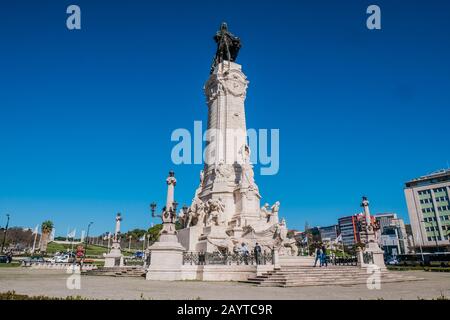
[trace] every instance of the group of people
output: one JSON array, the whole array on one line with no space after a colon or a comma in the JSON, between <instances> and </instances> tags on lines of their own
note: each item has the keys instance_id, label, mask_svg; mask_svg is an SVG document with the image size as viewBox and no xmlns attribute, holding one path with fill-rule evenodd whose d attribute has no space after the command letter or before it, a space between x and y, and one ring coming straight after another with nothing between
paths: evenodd
<instances>
[{"instance_id":1,"label":"group of people","mask_svg":"<svg viewBox=\"0 0 450 320\"><path fill-rule=\"evenodd\" d=\"M320 267L324 266L327 267L328 265L326 250L326 248L323 244L322 246L317 248L316 251L316 253L314 267L316 267L318 260L320 263Z\"/></svg>"},{"instance_id":2,"label":"group of people","mask_svg":"<svg viewBox=\"0 0 450 320\"><path fill-rule=\"evenodd\" d=\"M248 264L248 260L250 253L250 252L246 244L244 243L242 243L240 249L239 247L238 251L243 257L244 263L247 264ZM253 248L254 255L256 262L257 265L261 264L261 261L262 249L258 242L257 244L256 242L254 249Z\"/></svg>"}]
</instances>

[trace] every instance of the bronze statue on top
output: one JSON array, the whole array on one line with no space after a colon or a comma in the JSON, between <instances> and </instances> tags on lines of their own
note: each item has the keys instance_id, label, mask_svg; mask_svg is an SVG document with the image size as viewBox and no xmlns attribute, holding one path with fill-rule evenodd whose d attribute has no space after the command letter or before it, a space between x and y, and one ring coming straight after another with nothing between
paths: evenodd
<instances>
[{"instance_id":1,"label":"bronze statue on top","mask_svg":"<svg viewBox=\"0 0 450 320\"><path fill-rule=\"evenodd\" d=\"M241 40L228 31L227 23L223 22L220 29L216 34L214 38L217 44L217 49L216 53L211 69L210 73L214 73L213 72L216 66L220 63L224 61L228 61L235 62L241 47Z\"/></svg>"}]
</instances>

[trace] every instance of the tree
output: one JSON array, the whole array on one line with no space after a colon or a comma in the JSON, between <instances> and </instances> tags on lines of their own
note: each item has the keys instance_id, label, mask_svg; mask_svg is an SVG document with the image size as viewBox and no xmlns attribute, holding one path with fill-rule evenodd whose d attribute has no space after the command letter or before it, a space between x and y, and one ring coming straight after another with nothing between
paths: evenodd
<instances>
[{"instance_id":1,"label":"tree","mask_svg":"<svg viewBox=\"0 0 450 320\"><path fill-rule=\"evenodd\" d=\"M6 245L12 245L17 249L19 250L24 249L29 246L33 239L32 232L32 231L28 229L24 229L20 227L12 227L8 229L8 231L6 239ZM0 229L0 234L2 234L2 229Z\"/></svg>"},{"instance_id":2,"label":"tree","mask_svg":"<svg viewBox=\"0 0 450 320\"><path fill-rule=\"evenodd\" d=\"M132 238L133 239L138 239L142 237L146 232L146 230L142 229L134 229L129 231L125 234L125 238L128 239L131 234Z\"/></svg>"},{"instance_id":3,"label":"tree","mask_svg":"<svg viewBox=\"0 0 450 320\"><path fill-rule=\"evenodd\" d=\"M46 252L49 239L49 238L54 226L52 221L48 220L42 223L41 228L42 234L41 238L40 251L41 253L45 253Z\"/></svg>"},{"instance_id":4,"label":"tree","mask_svg":"<svg viewBox=\"0 0 450 320\"><path fill-rule=\"evenodd\" d=\"M162 224L158 224L148 229L149 239L149 245L153 244L154 242L158 241L160 233L162 229Z\"/></svg>"}]
</instances>

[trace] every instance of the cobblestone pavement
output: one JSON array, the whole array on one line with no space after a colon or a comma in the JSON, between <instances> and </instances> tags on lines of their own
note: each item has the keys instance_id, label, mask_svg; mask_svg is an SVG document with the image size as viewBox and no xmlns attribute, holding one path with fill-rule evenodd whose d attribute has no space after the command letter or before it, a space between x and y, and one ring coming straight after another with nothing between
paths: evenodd
<instances>
[{"instance_id":1,"label":"cobblestone pavement","mask_svg":"<svg viewBox=\"0 0 450 320\"><path fill-rule=\"evenodd\" d=\"M381 284L381 290L369 290L365 285L345 286L327 286L286 288L258 287L244 283L222 282L179 281L175 282L147 281L143 278L122 278L95 276L81 276L81 290L69 290L66 285L68 274L60 271L34 270L19 268L0 268L0 292L13 291L19 294L38 295L43 295L55 297L80 296L87 298L100 299L178 299L186 300L193 299L266 299L270 300L277 299L416 299L421 298L430 299L437 298L443 295L450 298L450 273L412 271L399 271L426 279L419 281Z\"/></svg>"}]
</instances>

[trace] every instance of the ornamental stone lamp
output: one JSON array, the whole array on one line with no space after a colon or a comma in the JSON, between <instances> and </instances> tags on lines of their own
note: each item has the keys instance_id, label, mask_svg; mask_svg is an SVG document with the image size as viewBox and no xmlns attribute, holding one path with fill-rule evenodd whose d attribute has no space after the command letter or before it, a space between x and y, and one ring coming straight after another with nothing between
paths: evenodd
<instances>
[{"instance_id":1,"label":"ornamental stone lamp","mask_svg":"<svg viewBox=\"0 0 450 320\"><path fill-rule=\"evenodd\" d=\"M183 253L185 249L179 242L176 234L175 223L177 219L176 209L178 204L174 199L174 188L176 184L175 174L171 170L167 179L166 178L167 188L167 193L166 204L160 215L155 215L156 203L152 203L150 206L152 213L152 217L161 217L163 227L161 231L159 240L149 247L149 251L151 255L150 264L147 270L146 280L181 280L181 270Z\"/></svg>"},{"instance_id":2,"label":"ornamental stone lamp","mask_svg":"<svg viewBox=\"0 0 450 320\"><path fill-rule=\"evenodd\" d=\"M105 260L104 268L118 267L122 267L123 265L123 256L121 252L120 242L119 238L121 221L122 221L121 213L117 213L116 217L115 232L113 237L113 241L110 252L108 254L104 254Z\"/></svg>"},{"instance_id":3,"label":"ornamental stone lamp","mask_svg":"<svg viewBox=\"0 0 450 320\"><path fill-rule=\"evenodd\" d=\"M372 220L369 207L369 202L367 197L363 196L362 199L361 206L364 211L364 216L365 222L363 225L363 233L365 237L365 246L362 251L358 251L358 264L362 267L368 267L372 265L375 265L381 269L386 269L384 261L384 251L380 248L376 239L375 232L375 228L376 226Z\"/></svg>"}]
</instances>

